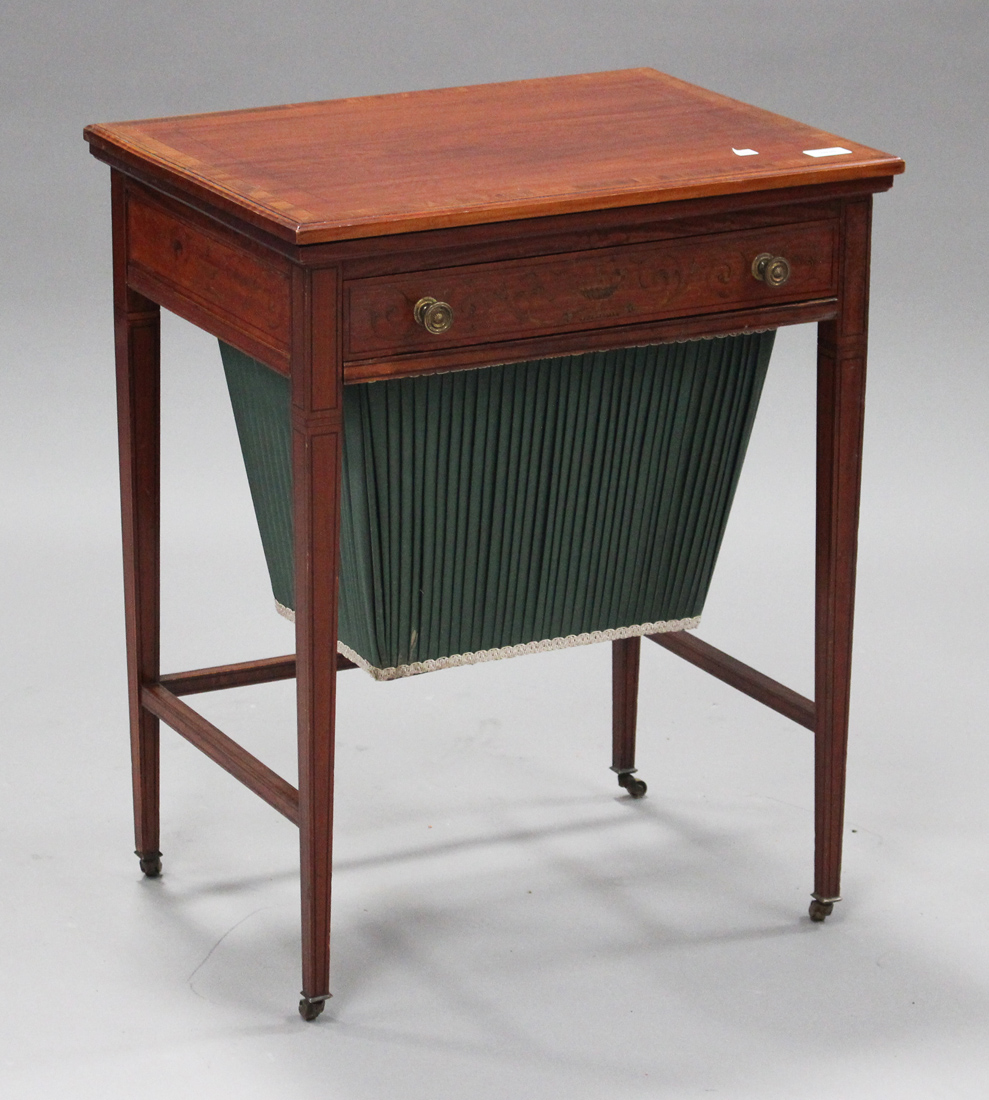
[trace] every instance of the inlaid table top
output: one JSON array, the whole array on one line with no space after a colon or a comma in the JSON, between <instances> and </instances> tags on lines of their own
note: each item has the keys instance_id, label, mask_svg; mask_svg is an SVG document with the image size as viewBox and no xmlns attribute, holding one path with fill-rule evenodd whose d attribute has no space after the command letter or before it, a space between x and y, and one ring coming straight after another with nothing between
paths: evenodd
<instances>
[{"instance_id":1,"label":"inlaid table top","mask_svg":"<svg viewBox=\"0 0 989 1100\"><path fill-rule=\"evenodd\" d=\"M88 126L85 135L96 155L153 178L297 245L423 230L890 175L904 171L901 159L646 68Z\"/></svg>"}]
</instances>

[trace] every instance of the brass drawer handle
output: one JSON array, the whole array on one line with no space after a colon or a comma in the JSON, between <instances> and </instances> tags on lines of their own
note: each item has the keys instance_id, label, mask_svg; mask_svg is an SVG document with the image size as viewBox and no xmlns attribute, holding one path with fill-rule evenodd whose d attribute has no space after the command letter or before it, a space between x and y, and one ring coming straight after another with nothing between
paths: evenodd
<instances>
[{"instance_id":1,"label":"brass drawer handle","mask_svg":"<svg viewBox=\"0 0 989 1100\"><path fill-rule=\"evenodd\" d=\"M450 305L431 297L423 297L415 304L413 312L416 321L429 332L436 335L447 332L451 328L453 321L453 311Z\"/></svg>"},{"instance_id":2,"label":"brass drawer handle","mask_svg":"<svg viewBox=\"0 0 989 1100\"><path fill-rule=\"evenodd\" d=\"M754 277L772 287L782 286L790 278L791 270L789 262L783 256L774 256L770 253L761 253L754 258L751 269Z\"/></svg>"}]
</instances>

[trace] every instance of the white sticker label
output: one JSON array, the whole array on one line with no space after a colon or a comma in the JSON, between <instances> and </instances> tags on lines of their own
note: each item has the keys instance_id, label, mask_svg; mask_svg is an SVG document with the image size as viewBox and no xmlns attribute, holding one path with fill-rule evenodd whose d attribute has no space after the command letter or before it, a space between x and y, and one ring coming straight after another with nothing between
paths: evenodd
<instances>
[{"instance_id":1,"label":"white sticker label","mask_svg":"<svg viewBox=\"0 0 989 1100\"><path fill-rule=\"evenodd\" d=\"M747 156L758 155L758 151L748 148L737 149L733 147L732 152L738 156Z\"/></svg>"},{"instance_id":2,"label":"white sticker label","mask_svg":"<svg viewBox=\"0 0 989 1100\"><path fill-rule=\"evenodd\" d=\"M803 150L804 155L813 157L824 157L851 154L851 150L841 147L820 148L822 149Z\"/></svg>"}]
</instances>

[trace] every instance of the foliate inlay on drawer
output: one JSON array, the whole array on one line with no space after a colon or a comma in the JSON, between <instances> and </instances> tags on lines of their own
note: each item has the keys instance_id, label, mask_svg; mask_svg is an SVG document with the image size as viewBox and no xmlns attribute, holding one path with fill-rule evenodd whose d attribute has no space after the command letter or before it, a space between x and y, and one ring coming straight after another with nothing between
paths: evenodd
<instances>
[{"instance_id":1,"label":"foliate inlay on drawer","mask_svg":"<svg viewBox=\"0 0 989 1100\"><path fill-rule=\"evenodd\" d=\"M830 220L519 260L457 267L348 281L347 285L347 358L356 359L640 322L720 310L831 297L836 291L835 255L836 225ZM448 306L454 319L447 329L436 334L417 322L414 309L426 296ZM763 254L785 259L788 274L780 286L753 274L753 262Z\"/></svg>"}]
</instances>

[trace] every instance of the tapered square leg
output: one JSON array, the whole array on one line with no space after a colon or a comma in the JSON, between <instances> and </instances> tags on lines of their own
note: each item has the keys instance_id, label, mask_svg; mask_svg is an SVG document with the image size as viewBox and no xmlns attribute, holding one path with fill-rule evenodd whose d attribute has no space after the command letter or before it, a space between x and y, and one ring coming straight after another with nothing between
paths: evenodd
<instances>
[{"instance_id":1,"label":"tapered square leg","mask_svg":"<svg viewBox=\"0 0 989 1100\"><path fill-rule=\"evenodd\" d=\"M842 211L838 316L819 325L818 359L817 520L815 684L815 881L810 917L822 921L840 898L840 887L856 565L865 393L871 213L871 197L847 202Z\"/></svg>"},{"instance_id":2,"label":"tapered square leg","mask_svg":"<svg viewBox=\"0 0 989 1100\"><path fill-rule=\"evenodd\" d=\"M634 798L642 797L648 788L642 780L635 778L635 756L637 713L637 702L641 641L639 637L612 641L613 748L613 759L612 770L617 773L619 784Z\"/></svg>"},{"instance_id":3,"label":"tapered square leg","mask_svg":"<svg viewBox=\"0 0 989 1100\"><path fill-rule=\"evenodd\" d=\"M334 750L337 655L339 536L342 458L342 361L339 344L340 282L337 270L296 270L293 286L293 320L292 397L299 790L302 928L302 998L298 1009L305 1020L313 1020L321 1013L329 992Z\"/></svg>"},{"instance_id":4,"label":"tapered square leg","mask_svg":"<svg viewBox=\"0 0 989 1100\"><path fill-rule=\"evenodd\" d=\"M160 402L160 311L158 305L126 286L128 245L127 236L126 194L121 177L115 171L112 182L114 282L114 310L127 654L136 853L145 874L155 878L161 871L159 844L159 720L141 707L141 685L155 682L159 676Z\"/></svg>"}]
</instances>

